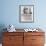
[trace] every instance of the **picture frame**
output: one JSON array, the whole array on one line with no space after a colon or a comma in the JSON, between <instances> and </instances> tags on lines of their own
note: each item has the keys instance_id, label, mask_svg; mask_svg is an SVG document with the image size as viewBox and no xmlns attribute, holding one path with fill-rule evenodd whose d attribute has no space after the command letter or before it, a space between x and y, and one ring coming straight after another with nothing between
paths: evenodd
<instances>
[{"instance_id":1,"label":"picture frame","mask_svg":"<svg viewBox=\"0 0 46 46\"><path fill-rule=\"evenodd\" d=\"M34 5L19 5L19 21L21 22L25 22L23 23L27 22L25 23L34 22Z\"/></svg>"}]
</instances>

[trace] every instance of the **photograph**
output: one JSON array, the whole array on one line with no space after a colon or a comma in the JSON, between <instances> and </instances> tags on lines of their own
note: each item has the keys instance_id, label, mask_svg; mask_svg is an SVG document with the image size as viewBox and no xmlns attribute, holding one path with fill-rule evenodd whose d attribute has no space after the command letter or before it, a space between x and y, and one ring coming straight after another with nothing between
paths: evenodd
<instances>
[{"instance_id":1,"label":"photograph","mask_svg":"<svg viewBox=\"0 0 46 46\"><path fill-rule=\"evenodd\" d=\"M20 5L19 9L20 17L20 22L34 22L34 5Z\"/></svg>"}]
</instances>

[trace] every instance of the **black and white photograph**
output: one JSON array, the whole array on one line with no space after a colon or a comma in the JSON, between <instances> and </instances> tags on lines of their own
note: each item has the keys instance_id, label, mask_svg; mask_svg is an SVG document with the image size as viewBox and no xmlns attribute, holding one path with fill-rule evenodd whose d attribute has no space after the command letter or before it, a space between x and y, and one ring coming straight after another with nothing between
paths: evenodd
<instances>
[{"instance_id":1,"label":"black and white photograph","mask_svg":"<svg viewBox=\"0 0 46 46\"><path fill-rule=\"evenodd\" d=\"M20 22L33 22L34 20L34 5L20 5L19 9L20 13Z\"/></svg>"}]
</instances>

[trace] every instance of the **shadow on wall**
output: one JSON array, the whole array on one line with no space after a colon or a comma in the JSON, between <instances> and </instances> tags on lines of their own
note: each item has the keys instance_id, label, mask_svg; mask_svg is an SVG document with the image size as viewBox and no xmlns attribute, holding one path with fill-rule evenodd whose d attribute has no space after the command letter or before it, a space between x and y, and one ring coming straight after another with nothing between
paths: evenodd
<instances>
[{"instance_id":1,"label":"shadow on wall","mask_svg":"<svg viewBox=\"0 0 46 46\"><path fill-rule=\"evenodd\" d=\"M7 30L4 31L3 29L6 28L4 24L0 24L0 43L2 43L2 38L3 34L1 34Z\"/></svg>"}]
</instances>

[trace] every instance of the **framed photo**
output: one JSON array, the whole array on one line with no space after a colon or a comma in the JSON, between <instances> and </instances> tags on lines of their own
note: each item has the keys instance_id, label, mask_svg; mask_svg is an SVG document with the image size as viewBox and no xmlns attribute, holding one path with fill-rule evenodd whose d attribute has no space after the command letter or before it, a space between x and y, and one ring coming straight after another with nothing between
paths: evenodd
<instances>
[{"instance_id":1,"label":"framed photo","mask_svg":"<svg viewBox=\"0 0 46 46\"><path fill-rule=\"evenodd\" d=\"M20 5L19 8L19 16L20 14L19 18L20 22L34 22L34 5Z\"/></svg>"}]
</instances>

